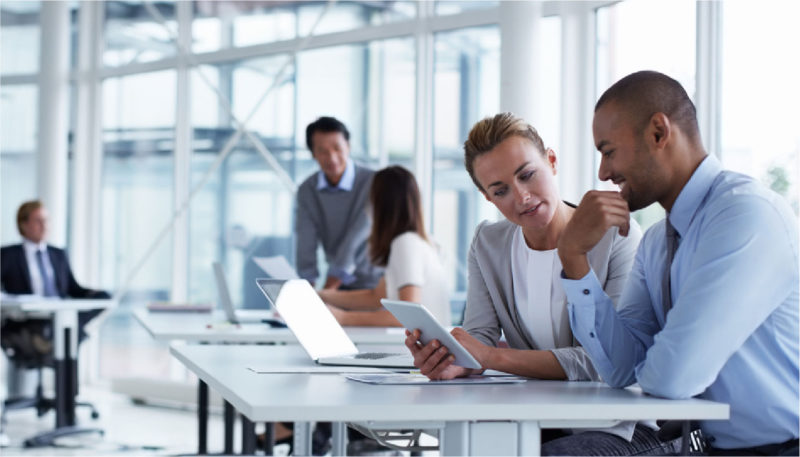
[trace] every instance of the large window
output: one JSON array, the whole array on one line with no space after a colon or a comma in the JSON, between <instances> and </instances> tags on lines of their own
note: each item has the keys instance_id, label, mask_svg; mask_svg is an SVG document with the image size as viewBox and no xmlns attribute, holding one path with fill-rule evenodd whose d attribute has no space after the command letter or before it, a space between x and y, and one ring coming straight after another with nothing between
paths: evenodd
<instances>
[{"instance_id":1,"label":"large window","mask_svg":"<svg viewBox=\"0 0 800 457\"><path fill-rule=\"evenodd\" d=\"M248 46L293 39L311 34L316 35L350 30L370 25L377 25L404 20L411 20L416 14L416 2L407 0L395 1L362 2L352 1L324 2L224 2L213 0L195 0L193 4L196 19L193 23L193 51L198 52L207 52L233 47Z\"/></svg>"},{"instance_id":2,"label":"large window","mask_svg":"<svg viewBox=\"0 0 800 457\"><path fill-rule=\"evenodd\" d=\"M194 140L191 183L192 188L202 186L191 202L189 262L190 270L189 294L190 300L214 303L217 299L217 291L212 278L211 262L220 260L225 268L234 302L245 307L263 307L264 298L255 287L254 278L261 276L251 256L285 255L291 261L293 195L286 182L281 180L262 154L271 154L284 172L291 176L296 167L294 136L294 65L287 55L277 55L213 67L203 67L193 71L192 90L192 119ZM244 136L231 147L227 145L237 128L226 107L229 99L233 116L241 122L250 119L246 127L257 143ZM227 146L229 150L225 159L219 161Z\"/></svg>"},{"instance_id":3,"label":"large window","mask_svg":"<svg viewBox=\"0 0 800 457\"><path fill-rule=\"evenodd\" d=\"M723 33L721 135L721 156L724 167L753 176L786 198L797 213L800 145L800 85L800 61L796 58L800 53L800 32L795 21L800 15L800 5L796 2L770 1L759 3L757 8L743 3L727 2L723 4Z\"/></svg>"},{"instance_id":4,"label":"large window","mask_svg":"<svg viewBox=\"0 0 800 457\"><path fill-rule=\"evenodd\" d=\"M105 1L105 43L103 59L104 64L110 66L122 66L133 63L152 61L176 55L176 47L171 40L171 36L177 36L177 25L175 21L175 2L155 2L139 1Z\"/></svg>"},{"instance_id":5,"label":"large window","mask_svg":"<svg viewBox=\"0 0 800 457\"><path fill-rule=\"evenodd\" d=\"M466 287L466 267L467 255L474 228L482 219L496 220L498 214L476 189L464 167L462 146L472 125L484 117L495 114L499 107L500 39L498 27L488 27L462 30L437 34L435 41L434 105L433 225L433 235L442 248L448 259L447 271L453 272L452 280L456 296L463 298ZM456 322L460 319L460 310L457 306L454 310Z\"/></svg>"},{"instance_id":6,"label":"large window","mask_svg":"<svg viewBox=\"0 0 800 457\"><path fill-rule=\"evenodd\" d=\"M35 73L39 70L40 40L39 11L41 6L39 1L4 1L0 6L0 71L1 75L16 74L26 74Z\"/></svg>"},{"instance_id":7,"label":"large window","mask_svg":"<svg viewBox=\"0 0 800 457\"><path fill-rule=\"evenodd\" d=\"M101 373L116 376L124 374L141 374L155 368L148 364L131 364L123 367L112 362L126 356L137 357L152 341L130 317L131 307L148 301L169 299L172 271L171 233L162 231L170 223L173 213L175 93L175 70L169 70L106 80L103 84L103 159L101 209L101 284L104 289L117 292L127 292L118 308L114 309L102 328L101 359ZM125 370L140 370L135 373ZM159 106L167 109L153 109Z\"/></svg>"},{"instance_id":8,"label":"large window","mask_svg":"<svg viewBox=\"0 0 800 457\"><path fill-rule=\"evenodd\" d=\"M15 86L0 87L0 155L0 191L3 211L0 243L5 244L19 241L20 237L17 230L15 216L17 207L24 201L36 198L36 181L30 177L36 177L36 128L37 106L37 88L32 85L19 85Z\"/></svg>"},{"instance_id":9,"label":"large window","mask_svg":"<svg viewBox=\"0 0 800 457\"><path fill-rule=\"evenodd\" d=\"M691 98L694 99L695 87L696 36L695 32L696 2L689 0L654 0L647 2L626 1L597 9L596 22L597 28L596 99L615 82L628 74L642 70L654 70L667 74L681 83ZM645 229L664 217L664 210L658 205L652 205L635 213L634 217ZM597 187L604 189L617 189L611 182L597 182ZM599 166L599 153L594 151L595 171Z\"/></svg>"}]
</instances>

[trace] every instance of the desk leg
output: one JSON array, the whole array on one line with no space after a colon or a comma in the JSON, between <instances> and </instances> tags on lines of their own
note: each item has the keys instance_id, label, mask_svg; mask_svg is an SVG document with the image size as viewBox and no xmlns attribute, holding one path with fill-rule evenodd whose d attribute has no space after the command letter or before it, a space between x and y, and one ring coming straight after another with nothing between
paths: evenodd
<instances>
[{"instance_id":1,"label":"desk leg","mask_svg":"<svg viewBox=\"0 0 800 457\"><path fill-rule=\"evenodd\" d=\"M235 413L236 413L232 405L228 402L224 400L224 449L223 453L226 455L233 455L233 449Z\"/></svg>"},{"instance_id":2,"label":"desk leg","mask_svg":"<svg viewBox=\"0 0 800 457\"><path fill-rule=\"evenodd\" d=\"M532 421L525 421L518 423L518 435L519 439L518 450L518 455L524 456L529 455L541 455L541 428L538 422Z\"/></svg>"},{"instance_id":3,"label":"desk leg","mask_svg":"<svg viewBox=\"0 0 800 457\"><path fill-rule=\"evenodd\" d=\"M56 428L71 426L75 426L75 403L77 367L76 361L73 358L70 349L71 332L69 328L63 329L63 339L65 343L63 358L55 359L56 391Z\"/></svg>"},{"instance_id":4,"label":"desk leg","mask_svg":"<svg viewBox=\"0 0 800 457\"><path fill-rule=\"evenodd\" d=\"M256 442L255 424L243 415L241 415L242 433L242 455L255 455Z\"/></svg>"},{"instance_id":5,"label":"desk leg","mask_svg":"<svg viewBox=\"0 0 800 457\"><path fill-rule=\"evenodd\" d=\"M540 427L537 421L513 422L500 422L489 421L485 422L446 422L444 428L440 433L440 451L442 456L461 455L515 455L519 456L534 455L540 455L541 449L540 443L541 439Z\"/></svg>"},{"instance_id":6,"label":"desk leg","mask_svg":"<svg viewBox=\"0 0 800 457\"><path fill-rule=\"evenodd\" d=\"M312 423L308 422L295 422L293 432L293 455L302 456L308 456L312 455Z\"/></svg>"},{"instance_id":7,"label":"desk leg","mask_svg":"<svg viewBox=\"0 0 800 457\"><path fill-rule=\"evenodd\" d=\"M347 452L348 435L347 426L345 423L339 422L332 422L332 445L331 454L334 456L345 456Z\"/></svg>"},{"instance_id":8,"label":"desk leg","mask_svg":"<svg viewBox=\"0 0 800 457\"><path fill-rule=\"evenodd\" d=\"M265 455L274 455L275 429L274 423L268 421L265 425L265 429L264 436L265 434L264 443L264 447Z\"/></svg>"},{"instance_id":9,"label":"desk leg","mask_svg":"<svg viewBox=\"0 0 800 457\"><path fill-rule=\"evenodd\" d=\"M75 329L77 329L77 313L71 310L62 312L56 312L54 318L54 349L56 384L56 428L75 426L75 397L77 393L77 363L75 359L77 352L77 339L75 335Z\"/></svg>"},{"instance_id":10,"label":"desk leg","mask_svg":"<svg viewBox=\"0 0 800 457\"><path fill-rule=\"evenodd\" d=\"M199 383L198 388L198 454L203 455L207 454L207 439L208 417L208 403L209 395L208 386L203 380L198 380Z\"/></svg>"}]
</instances>

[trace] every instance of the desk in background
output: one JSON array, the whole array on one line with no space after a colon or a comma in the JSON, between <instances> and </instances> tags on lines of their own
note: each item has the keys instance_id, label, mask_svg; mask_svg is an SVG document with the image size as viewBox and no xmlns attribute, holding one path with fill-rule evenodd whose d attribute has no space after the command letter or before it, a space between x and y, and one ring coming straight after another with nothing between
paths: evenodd
<instances>
[{"instance_id":1,"label":"desk in background","mask_svg":"<svg viewBox=\"0 0 800 457\"><path fill-rule=\"evenodd\" d=\"M27 440L25 445L48 445L56 438L69 434L96 431L102 433L101 429L76 427L75 412L75 405L78 386L77 372L78 340L78 311L112 308L118 304L115 300L71 299L57 299L33 296L3 296L0 305L3 317L20 319L48 317L52 319L53 323L56 394L56 424L53 430Z\"/></svg>"},{"instance_id":2,"label":"desk in background","mask_svg":"<svg viewBox=\"0 0 800 457\"><path fill-rule=\"evenodd\" d=\"M349 422L380 425L384 423L415 423L422 429L438 429L441 455L538 455L540 451L540 429L545 428L572 428L609 426L619 421L658 419L694 420L726 420L729 416L729 405L699 399L669 400L649 396L634 388L614 389L602 383L533 380L520 384L379 386L350 381L337 374L258 374L247 368L257 366L308 366L312 362L298 346L243 346L235 351L219 346L173 346L171 353L252 422L294 421L300 423L316 421ZM299 455L310 454L310 436L296 436L295 452ZM334 442L334 455L339 455L345 449L343 444ZM253 444L243 443L244 452L254 452ZM333 438L346 436L339 427ZM309 433L309 427L300 427L300 433Z\"/></svg>"},{"instance_id":3,"label":"desk in background","mask_svg":"<svg viewBox=\"0 0 800 457\"><path fill-rule=\"evenodd\" d=\"M189 312L152 312L145 309L136 309L133 315L155 340L163 342L182 341L189 343L276 344L297 344L297 339L288 328L272 328L262 323L245 323L237 325L226 324L226 319L223 313L215 311L211 313ZM403 328L348 327L344 330L355 344L381 344L402 345L405 339ZM200 377L198 383L198 454L207 454L207 431L209 395L208 384ZM226 399L224 403L224 454L233 453L233 426L235 410ZM243 433L249 433L249 427L243 427ZM227 352L234 352L228 347Z\"/></svg>"}]
</instances>

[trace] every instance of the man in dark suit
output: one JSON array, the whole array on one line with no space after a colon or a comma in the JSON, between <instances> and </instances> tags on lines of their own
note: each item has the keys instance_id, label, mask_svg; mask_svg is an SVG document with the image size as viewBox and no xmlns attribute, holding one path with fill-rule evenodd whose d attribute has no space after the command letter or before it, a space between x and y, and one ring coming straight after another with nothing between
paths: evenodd
<instances>
[{"instance_id":1,"label":"man in dark suit","mask_svg":"<svg viewBox=\"0 0 800 457\"><path fill-rule=\"evenodd\" d=\"M23 243L0 248L0 283L3 291L9 294L33 294L48 297L75 298L111 298L107 292L85 288L78 284L72 273L65 250L51 246L46 243L47 229L47 212L42 202L35 200L23 203L17 213L17 227L23 238ZM84 325L102 310L81 311L78 316L79 330L79 340L85 338Z\"/></svg>"}]
</instances>

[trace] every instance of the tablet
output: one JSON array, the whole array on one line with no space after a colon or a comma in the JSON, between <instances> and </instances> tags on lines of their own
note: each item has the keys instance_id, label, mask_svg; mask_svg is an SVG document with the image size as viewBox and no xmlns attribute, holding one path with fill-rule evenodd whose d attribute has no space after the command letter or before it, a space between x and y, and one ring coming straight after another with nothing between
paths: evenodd
<instances>
[{"instance_id":1,"label":"tablet","mask_svg":"<svg viewBox=\"0 0 800 457\"><path fill-rule=\"evenodd\" d=\"M418 328L421 332L420 341L425 344L434 339L438 340L443 345L455 356L454 364L467 368L480 369L481 365L435 318L425 307L420 304L402 301L386 299L380 299L383 306L393 314L403 326L410 331Z\"/></svg>"}]
</instances>

